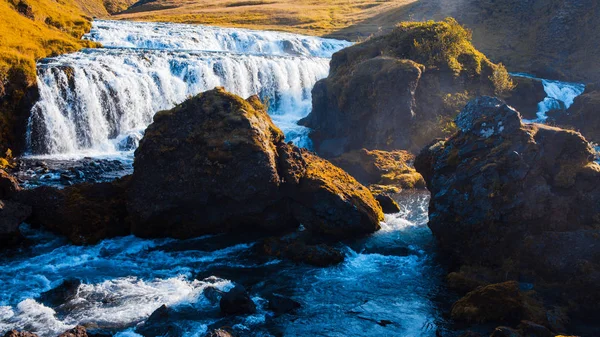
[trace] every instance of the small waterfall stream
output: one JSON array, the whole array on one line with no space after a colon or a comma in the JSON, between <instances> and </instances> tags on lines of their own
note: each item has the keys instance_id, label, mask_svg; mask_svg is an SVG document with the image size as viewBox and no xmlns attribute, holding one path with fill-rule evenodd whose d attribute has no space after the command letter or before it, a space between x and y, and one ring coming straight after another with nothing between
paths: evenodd
<instances>
[{"instance_id":1,"label":"small waterfall stream","mask_svg":"<svg viewBox=\"0 0 600 337\"><path fill-rule=\"evenodd\" d=\"M84 37L102 43L106 48L83 50L79 52L42 60L38 65L38 84L41 98L32 110L27 132L28 152L34 155L102 155L133 150L157 111L170 108L191 96L218 86L244 97L256 94L269 102L269 113L290 140L301 146L310 147L306 129L295 123L311 111L311 90L316 81L327 76L332 53L350 44L349 42L283 33L174 24L109 21L95 21L92 31Z\"/></svg>"},{"instance_id":2,"label":"small waterfall stream","mask_svg":"<svg viewBox=\"0 0 600 337\"><path fill-rule=\"evenodd\" d=\"M585 85L580 83L565 82L553 80L536 78L536 77L529 74L521 73L513 73L512 76L530 78L539 80L543 83L544 90L547 96L540 102L538 104L537 119L531 120L524 120L525 122L536 123L543 123L548 119L547 112L554 110L568 109L574 102L575 98L583 93L585 89Z\"/></svg>"}]
</instances>

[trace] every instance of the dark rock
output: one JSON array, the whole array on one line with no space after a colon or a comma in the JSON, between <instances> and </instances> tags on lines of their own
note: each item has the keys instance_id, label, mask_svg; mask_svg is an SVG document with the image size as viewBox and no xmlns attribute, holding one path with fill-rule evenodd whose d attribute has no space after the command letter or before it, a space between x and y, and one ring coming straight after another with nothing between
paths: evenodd
<instances>
[{"instance_id":1,"label":"dark rock","mask_svg":"<svg viewBox=\"0 0 600 337\"><path fill-rule=\"evenodd\" d=\"M17 192L21 190L17 179L13 176L9 174L4 170L0 169L0 200L4 200L12 198Z\"/></svg>"},{"instance_id":2,"label":"dark rock","mask_svg":"<svg viewBox=\"0 0 600 337\"><path fill-rule=\"evenodd\" d=\"M49 307L55 307L74 299L77 294L79 286L81 285L81 281L78 279L67 279L62 282L62 284L55 288L45 292L40 295L40 302Z\"/></svg>"},{"instance_id":3,"label":"dark rock","mask_svg":"<svg viewBox=\"0 0 600 337\"><path fill-rule=\"evenodd\" d=\"M401 210L399 206L389 195L381 193L383 194L379 194L375 195L375 198L380 205L382 209L385 214L390 214L397 213Z\"/></svg>"},{"instance_id":4,"label":"dark rock","mask_svg":"<svg viewBox=\"0 0 600 337\"><path fill-rule=\"evenodd\" d=\"M480 333L472 331L467 331L463 333L458 337L483 337Z\"/></svg>"},{"instance_id":5,"label":"dark rock","mask_svg":"<svg viewBox=\"0 0 600 337\"><path fill-rule=\"evenodd\" d=\"M461 294L465 294L474 290L481 286L485 286L486 283L477 278L468 276L463 273L457 272L451 272L446 276L447 283L449 288L454 290Z\"/></svg>"},{"instance_id":6,"label":"dark rock","mask_svg":"<svg viewBox=\"0 0 600 337\"><path fill-rule=\"evenodd\" d=\"M417 23L400 23L390 34L377 36L333 54L329 76L315 84L312 92L313 106L312 113L299 123L313 129L310 135L317 153L326 158L336 157L346 152L363 148L386 150L403 149L416 152L433 139L447 135L451 119L469 99L482 94L493 94L496 88L490 78L498 68L470 44L469 34L451 18L441 22ZM460 51L460 57L449 52L440 58L436 53L446 53L446 48ZM453 36L449 44L444 36Z\"/></svg>"},{"instance_id":7,"label":"dark rock","mask_svg":"<svg viewBox=\"0 0 600 337\"><path fill-rule=\"evenodd\" d=\"M122 139L117 145L118 149L121 151L128 151L135 150L139 145L139 143L142 138L142 136L137 133L131 133Z\"/></svg>"},{"instance_id":8,"label":"dark rock","mask_svg":"<svg viewBox=\"0 0 600 337\"><path fill-rule=\"evenodd\" d=\"M537 324L530 321L522 321L518 327L518 331L525 337L554 337L555 335L549 329L542 325Z\"/></svg>"},{"instance_id":9,"label":"dark rock","mask_svg":"<svg viewBox=\"0 0 600 337\"><path fill-rule=\"evenodd\" d=\"M41 225L50 230L66 236L75 244L94 244L105 238L126 235L130 233L125 201L125 193L128 177L111 182L92 184L85 183L60 189L45 186L30 190L23 190L14 199L32 207L32 215L26 220L33 225Z\"/></svg>"},{"instance_id":10,"label":"dark rock","mask_svg":"<svg viewBox=\"0 0 600 337\"><path fill-rule=\"evenodd\" d=\"M178 337L183 336L184 332L181 328L174 323L177 319L177 313L175 313L165 305L162 305L150 315L150 317L142 324L136 327L136 333L140 334L145 337L163 336L166 337Z\"/></svg>"},{"instance_id":11,"label":"dark rock","mask_svg":"<svg viewBox=\"0 0 600 337\"><path fill-rule=\"evenodd\" d=\"M288 313L293 312L301 307L300 303L288 297L276 294L272 294L268 299L268 309L272 311L277 314L284 314Z\"/></svg>"},{"instance_id":12,"label":"dark rock","mask_svg":"<svg viewBox=\"0 0 600 337\"><path fill-rule=\"evenodd\" d=\"M600 166L593 162L593 150L589 143L578 133L537 124L523 125L517 112L498 99L483 97L470 102L455 120L460 131L446 141L437 142L423 150L415 162L415 166L423 175L432 194L429 216L429 226L444 251L459 264L489 263L501 266L506 258L511 257L517 265L527 251L522 237L537 236L545 232L563 232L593 227L600 222Z\"/></svg>"},{"instance_id":13,"label":"dark rock","mask_svg":"<svg viewBox=\"0 0 600 337\"><path fill-rule=\"evenodd\" d=\"M31 207L17 202L0 200L0 248L6 248L14 246L20 243L23 238L19 230L19 227L22 222L30 216L31 212Z\"/></svg>"},{"instance_id":14,"label":"dark rock","mask_svg":"<svg viewBox=\"0 0 600 337\"><path fill-rule=\"evenodd\" d=\"M500 326L500 327L495 328L490 337L523 337L519 332L509 327L504 326Z\"/></svg>"},{"instance_id":15,"label":"dark rock","mask_svg":"<svg viewBox=\"0 0 600 337\"><path fill-rule=\"evenodd\" d=\"M307 151L285 144L283 134L272 122L256 96L246 101L219 88L200 94L171 110L157 113L152 124L148 128L135 155L135 168L128 194L128 209L131 216L133 234L145 237L162 237L189 238L209 233L239 231L260 231L279 232L295 228L300 222L311 231L341 237L364 234L376 231L383 216L380 208L369 191L343 171Z\"/></svg>"},{"instance_id":16,"label":"dark rock","mask_svg":"<svg viewBox=\"0 0 600 337\"><path fill-rule=\"evenodd\" d=\"M522 114L524 118L532 120L537 118L537 114L538 108L537 104L542 101L547 96L541 79L522 77L512 77L516 87L505 100L507 104L513 107Z\"/></svg>"},{"instance_id":17,"label":"dark rock","mask_svg":"<svg viewBox=\"0 0 600 337\"><path fill-rule=\"evenodd\" d=\"M470 292L458 301L452 306L451 317L455 320L476 323L496 322L501 323L516 323L524 319L540 319L537 311L543 311L543 307L527 296L520 291L518 282L513 281L503 282L480 287Z\"/></svg>"},{"instance_id":18,"label":"dark rock","mask_svg":"<svg viewBox=\"0 0 600 337\"><path fill-rule=\"evenodd\" d=\"M59 335L58 337L88 337L88 335L85 327L81 326L76 326L76 327L65 332Z\"/></svg>"},{"instance_id":19,"label":"dark rock","mask_svg":"<svg viewBox=\"0 0 600 337\"><path fill-rule=\"evenodd\" d=\"M238 284L236 284L231 290L223 294L220 303L220 307L222 315L237 315L252 314L256 312L256 304L252 300L244 287Z\"/></svg>"},{"instance_id":20,"label":"dark rock","mask_svg":"<svg viewBox=\"0 0 600 337\"><path fill-rule=\"evenodd\" d=\"M205 336L206 337L233 337L237 336L230 327L222 327L221 328L215 329L208 332Z\"/></svg>"},{"instance_id":21,"label":"dark rock","mask_svg":"<svg viewBox=\"0 0 600 337\"><path fill-rule=\"evenodd\" d=\"M583 94L575 98L573 105L565 112L555 114L551 112L547 113L549 117L548 122L553 123L562 127L571 128L580 132L589 140L597 143L600 142L600 83L587 85Z\"/></svg>"},{"instance_id":22,"label":"dark rock","mask_svg":"<svg viewBox=\"0 0 600 337\"><path fill-rule=\"evenodd\" d=\"M273 237L265 240L261 243L260 248L264 254L276 257L289 259L295 262L308 264L320 267L325 267L341 263L344 259L344 255L338 250L325 244L310 244L304 237L278 238Z\"/></svg>"}]
</instances>

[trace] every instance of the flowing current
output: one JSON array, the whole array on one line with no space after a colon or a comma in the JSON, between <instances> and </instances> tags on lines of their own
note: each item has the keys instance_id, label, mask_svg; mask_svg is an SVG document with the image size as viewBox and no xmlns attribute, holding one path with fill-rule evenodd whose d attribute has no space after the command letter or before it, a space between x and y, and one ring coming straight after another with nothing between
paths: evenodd
<instances>
[{"instance_id":1,"label":"flowing current","mask_svg":"<svg viewBox=\"0 0 600 337\"><path fill-rule=\"evenodd\" d=\"M270 113L274 121L284 132L287 138L301 146L310 147L306 129L295 123L311 111L311 90L316 81L328 75L329 59L334 52L347 46L349 42L283 33L220 28L192 25L153 23L138 23L118 21L95 21L92 30L84 38L102 43L105 48L90 49L43 60L38 64L38 82L40 99L32 110L27 132L28 150L32 155L99 155L114 154L133 150L157 111L171 108L191 96L218 86L244 97L257 94L268 103Z\"/></svg>"},{"instance_id":2,"label":"flowing current","mask_svg":"<svg viewBox=\"0 0 600 337\"><path fill-rule=\"evenodd\" d=\"M541 81L547 96L540 102L538 104L537 118L533 120L523 120L527 122L542 123L546 122L548 112L554 110L567 110L574 102L575 98L583 93L585 89L585 85L580 83L565 82L553 80L536 78L537 77L524 73L513 73L512 76L531 78L536 79Z\"/></svg>"},{"instance_id":3,"label":"flowing current","mask_svg":"<svg viewBox=\"0 0 600 337\"><path fill-rule=\"evenodd\" d=\"M317 268L254 254L255 238L245 237L210 236L182 241L167 239L147 240L131 236L105 240L94 246L72 246L64 239L42 231L22 228L33 246L0 257L2 268L0 294L0 335L10 329L22 329L35 332L44 337L52 337L80 323L92 331L122 337L176 336L181 337L204 336L207 330L229 325L241 336L435 336L449 327L441 314L442 296L448 296L442 289L444 270L435 263L433 237L426 225L428 194L420 192L397 196L402 212L387 216L381 230L369 237L340 246L346 255L346 261L339 265L326 268ZM234 282L241 283L248 289L257 306L256 314L223 318L219 313L218 293L232 288ZM288 296L302 304L296 313L278 316L268 309L267 298L273 294ZM163 304L170 308L169 319L153 325L148 317ZM66 282L69 286L54 290Z\"/></svg>"}]
</instances>

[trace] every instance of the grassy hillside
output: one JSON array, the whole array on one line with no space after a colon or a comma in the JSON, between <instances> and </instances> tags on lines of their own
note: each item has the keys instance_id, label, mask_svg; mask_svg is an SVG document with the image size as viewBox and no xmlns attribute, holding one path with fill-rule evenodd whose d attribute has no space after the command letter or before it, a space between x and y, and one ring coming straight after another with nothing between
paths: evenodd
<instances>
[{"instance_id":1,"label":"grassy hillside","mask_svg":"<svg viewBox=\"0 0 600 337\"><path fill-rule=\"evenodd\" d=\"M116 19L124 19L148 21L162 21L188 23L197 23L224 26L287 31L313 35L325 35L359 23L386 12L401 8L417 0L207 0L200 2L193 0L142 0L128 10L114 17Z\"/></svg>"}]
</instances>

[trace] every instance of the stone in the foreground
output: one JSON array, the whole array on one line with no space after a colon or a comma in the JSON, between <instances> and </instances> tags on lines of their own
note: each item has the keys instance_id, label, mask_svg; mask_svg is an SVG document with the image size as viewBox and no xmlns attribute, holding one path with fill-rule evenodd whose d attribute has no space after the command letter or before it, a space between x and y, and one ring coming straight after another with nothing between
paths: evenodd
<instances>
[{"instance_id":1,"label":"stone in the foreground","mask_svg":"<svg viewBox=\"0 0 600 337\"><path fill-rule=\"evenodd\" d=\"M131 216L133 234L145 237L163 237L188 238L209 233L237 231L261 231L275 232L288 230L302 224L309 230L337 237L365 234L377 230L383 217L381 209L369 191L346 173L328 162L306 151L285 143L283 134L272 122L256 95L246 100L217 88L194 97L171 110L157 113L152 124L148 128L135 155L134 171L128 191L128 209Z\"/></svg>"},{"instance_id":2,"label":"stone in the foreground","mask_svg":"<svg viewBox=\"0 0 600 337\"><path fill-rule=\"evenodd\" d=\"M539 288L549 301L568 306L569 311L581 317L592 318L599 313L600 255L600 166L593 161L594 153L590 144L577 132L536 124L523 125L519 113L497 98L482 97L470 102L455 120L459 131L446 140L437 141L424 149L416 158L415 167L424 177L432 196L429 208L429 226L443 251L457 265L489 267L492 282L509 279L523 280Z\"/></svg>"},{"instance_id":3,"label":"stone in the foreground","mask_svg":"<svg viewBox=\"0 0 600 337\"><path fill-rule=\"evenodd\" d=\"M232 289L222 295L220 302L220 310L223 315L235 315L252 314L256 312L256 305L250 297L246 290L242 285L236 284Z\"/></svg>"},{"instance_id":4,"label":"stone in the foreground","mask_svg":"<svg viewBox=\"0 0 600 337\"><path fill-rule=\"evenodd\" d=\"M506 257L517 254L521 250L530 251L522 239L532 236L538 236L546 232L567 232L583 229L593 229L600 225L600 165L593 162L594 153L592 147L579 133L537 124L523 125L519 113L495 98L481 97L469 103L457 118L456 123L460 130L446 141L439 141L424 149L417 158L415 166L423 175L432 194L430 205L429 226L444 250L461 262L500 262Z\"/></svg>"}]
</instances>

